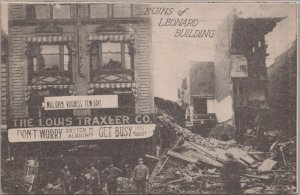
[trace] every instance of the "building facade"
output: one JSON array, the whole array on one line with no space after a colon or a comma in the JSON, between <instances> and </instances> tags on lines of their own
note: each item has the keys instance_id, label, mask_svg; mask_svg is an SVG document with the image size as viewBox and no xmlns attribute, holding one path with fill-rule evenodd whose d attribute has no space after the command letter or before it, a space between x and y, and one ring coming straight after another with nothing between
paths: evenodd
<instances>
[{"instance_id":1,"label":"building facade","mask_svg":"<svg viewBox=\"0 0 300 195\"><path fill-rule=\"evenodd\" d=\"M49 118L48 122L52 121L50 125L64 124L75 117L88 116L83 122L90 124L102 116L126 115L125 122L129 122L129 116L153 114L154 110L154 103L152 79L151 48L151 20L143 15L145 5L137 4L107 4L103 3L81 4L49 4L31 4L9 3L9 26L8 30L9 38L9 115L11 125L17 124L11 121L21 121L25 118L36 120L42 120ZM66 141L35 142L25 141L21 143L11 143L12 156L48 156L53 157L64 151L81 144L98 144L97 149L93 158L110 158L115 164L120 165L129 159L135 161L138 156L142 156L146 153L152 154L153 136L143 139L121 139L73 141ZM44 102L46 97L64 97L79 96L88 98L97 95L102 96L111 95L118 98L115 102L116 107L73 109L57 109L49 110L45 109L48 105ZM71 106L77 106L81 103L74 101ZM119 118L114 118L114 123L120 122ZM25 134L20 134L23 138Z\"/></svg>"}]
</instances>

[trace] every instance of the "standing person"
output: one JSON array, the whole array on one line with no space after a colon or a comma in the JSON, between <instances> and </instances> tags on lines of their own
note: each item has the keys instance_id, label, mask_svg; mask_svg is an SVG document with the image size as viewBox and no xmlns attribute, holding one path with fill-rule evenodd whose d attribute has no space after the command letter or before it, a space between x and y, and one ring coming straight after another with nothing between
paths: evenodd
<instances>
[{"instance_id":1,"label":"standing person","mask_svg":"<svg viewBox=\"0 0 300 195\"><path fill-rule=\"evenodd\" d=\"M243 168L241 163L230 153L226 153L227 160L224 164L221 170L221 178L224 184L223 188L226 194L243 194L241 186L240 179L242 172Z\"/></svg>"},{"instance_id":2,"label":"standing person","mask_svg":"<svg viewBox=\"0 0 300 195\"><path fill-rule=\"evenodd\" d=\"M110 162L108 167L102 171L102 174L106 180L107 184L107 190L108 194L110 194L116 192L117 192L117 186L118 188L117 179L122 173L122 172L119 168L115 167L114 166L112 162Z\"/></svg>"},{"instance_id":3,"label":"standing person","mask_svg":"<svg viewBox=\"0 0 300 195\"><path fill-rule=\"evenodd\" d=\"M65 165L63 169L61 171L61 178L60 176L62 188L63 192L63 194L70 194L71 192L71 177L70 172L68 166L69 165Z\"/></svg>"},{"instance_id":4,"label":"standing person","mask_svg":"<svg viewBox=\"0 0 300 195\"><path fill-rule=\"evenodd\" d=\"M133 180L135 183L137 191L137 193L143 193L143 195L146 191L146 183L149 178L149 171L147 167L143 164L143 159L141 158L139 158L139 162L138 164L135 168L133 174Z\"/></svg>"},{"instance_id":5,"label":"standing person","mask_svg":"<svg viewBox=\"0 0 300 195\"><path fill-rule=\"evenodd\" d=\"M124 172L123 173L124 177L130 179L131 178L132 170L127 162L124 166Z\"/></svg>"},{"instance_id":6,"label":"standing person","mask_svg":"<svg viewBox=\"0 0 300 195\"><path fill-rule=\"evenodd\" d=\"M91 187L92 194L95 194L100 193L98 191L100 187L100 179L99 172L95 167L94 165L91 165L90 176L90 189Z\"/></svg>"}]
</instances>

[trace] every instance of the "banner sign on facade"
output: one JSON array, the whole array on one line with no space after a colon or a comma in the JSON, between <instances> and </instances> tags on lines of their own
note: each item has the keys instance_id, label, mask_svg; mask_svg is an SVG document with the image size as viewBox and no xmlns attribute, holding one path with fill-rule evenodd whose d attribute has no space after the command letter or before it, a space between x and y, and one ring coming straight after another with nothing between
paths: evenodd
<instances>
[{"instance_id":1,"label":"banner sign on facade","mask_svg":"<svg viewBox=\"0 0 300 195\"><path fill-rule=\"evenodd\" d=\"M44 109L47 110L54 110L73 109L83 109L104 108L118 108L118 96L116 95L91 95L89 96L65 96L45 97L44 100Z\"/></svg>"},{"instance_id":2,"label":"banner sign on facade","mask_svg":"<svg viewBox=\"0 0 300 195\"><path fill-rule=\"evenodd\" d=\"M87 116L62 117L46 118L22 118L10 120L9 123L8 136L9 142L24 142L47 141L66 141L89 140L112 139L134 139L147 138L152 136L155 128L154 117L152 114L144 114L142 115L119 115Z\"/></svg>"},{"instance_id":3,"label":"banner sign on facade","mask_svg":"<svg viewBox=\"0 0 300 195\"><path fill-rule=\"evenodd\" d=\"M155 128L155 124L134 124L130 125L117 125L95 126L88 126L50 127L23 128L17 129L9 129L8 136L9 142L26 142L49 141L67 141L90 140L117 139L133 139L148 138L152 136Z\"/></svg>"}]
</instances>

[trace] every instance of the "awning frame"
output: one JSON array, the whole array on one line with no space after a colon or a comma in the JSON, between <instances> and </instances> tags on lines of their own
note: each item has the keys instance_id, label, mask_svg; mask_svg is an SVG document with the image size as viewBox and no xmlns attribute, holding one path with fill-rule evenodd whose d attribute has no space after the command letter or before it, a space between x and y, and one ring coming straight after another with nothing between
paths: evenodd
<instances>
[{"instance_id":1,"label":"awning frame","mask_svg":"<svg viewBox=\"0 0 300 195\"><path fill-rule=\"evenodd\" d=\"M122 89L129 88L131 89L133 94L136 99L137 97L137 84L134 82L124 82L116 83L110 82L112 83L89 83L88 92L89 95L93 94L96 88L97 89Z\"/></svg>"}]
</instances>

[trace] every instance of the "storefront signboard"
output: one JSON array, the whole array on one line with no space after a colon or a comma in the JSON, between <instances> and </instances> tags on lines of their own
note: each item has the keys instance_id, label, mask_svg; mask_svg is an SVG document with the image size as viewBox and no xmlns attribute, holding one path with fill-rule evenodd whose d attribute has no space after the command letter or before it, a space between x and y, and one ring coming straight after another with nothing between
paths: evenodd
<instances>
[{"instance_id":1,"label":"storefront signboard","mask_svg":"<svg viewBox=\"0 0 300 195\"><path fill-rule=\"evenodd\" d=\"M52 141L67 141L90 140L119 139L138 139L151 137L154 133L155 126L154 121L154 116L145 114L143 115L120 115L110 116L106 115L102 116L88 116L66 117L44 118L32 118L14 119L9 122L8 136L9 142L29 142Z\"/></svg>"},{"instance_id":2,"label":"storefront signboard","mask_svg":"<svg viewBox=\"0 0 300 195\"><path fill-rule=\"evenodd\" d=\"M80 109L111 108L118 108L118 96L116 95L92 95L90 96L63 96L45 97L44 100L44 109L47 110L55 110L74 109Z\"/></svg>"}]
</instances>

